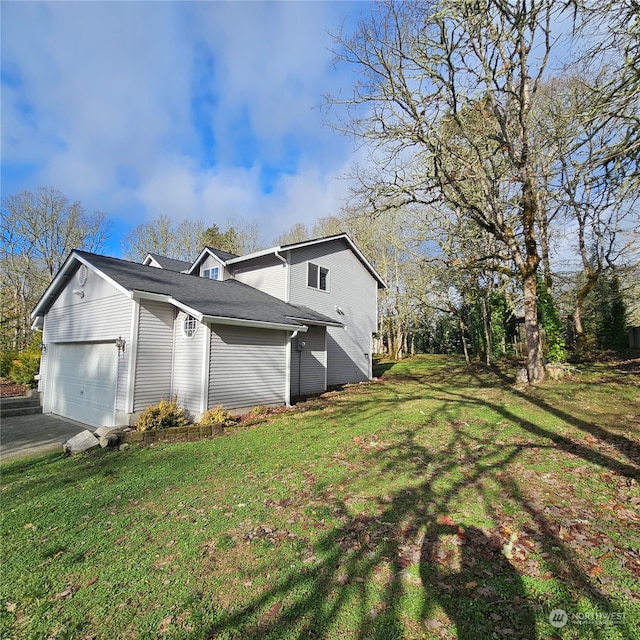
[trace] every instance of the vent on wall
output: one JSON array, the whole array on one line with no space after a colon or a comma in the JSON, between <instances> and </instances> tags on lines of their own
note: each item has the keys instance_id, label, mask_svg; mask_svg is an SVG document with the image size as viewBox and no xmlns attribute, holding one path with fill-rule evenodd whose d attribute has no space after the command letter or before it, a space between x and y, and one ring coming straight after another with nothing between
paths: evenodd
<instances>
[{"instance_id":1,"label":"vent on wall","mask_svg":"<svg viewBox=\"0 0 640 640\"><path fill-rule=\"evenodd\" d=\"M84 286L87 280L88 275L88 271L87 266L83 264L79 267L77 275L77 280L80 286Z\"/></svg>"}]
</instances>

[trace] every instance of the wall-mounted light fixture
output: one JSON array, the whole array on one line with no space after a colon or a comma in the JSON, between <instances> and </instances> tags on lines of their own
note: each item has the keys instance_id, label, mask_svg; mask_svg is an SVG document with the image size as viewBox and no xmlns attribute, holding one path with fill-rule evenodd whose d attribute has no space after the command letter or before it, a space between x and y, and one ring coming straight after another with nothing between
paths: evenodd
<instances>
[{"instance_id":1,"label":"wall-mounted light fixture","mask_svg":"<svg viewBox=\"0 0 640 640\"><path fill-rule=\"evenodd\" d=\"M81 289L74 289L73 292L73 294L78 296L82 299L84 296L84 291Z\"/></svg>"},{"instance_id":2,"label":"wall-mounted light fixture","mask_svg":"<svg viewBox=\"0 0 640 640\"><path fill-rule=\"evenodd\" d=\"M43 341L40 345L40 349L43 354L47 352L47 346Z\"/></svg>"},{"instance_id":3,"label":"wall-mounted light fixture","mask_svg":"<svg viewBox=\"0 0 640 640\"><path fill-rule=\"evenodd\" d=\"M124 339L120 336L115 341L115 346L116 346L118 350L118 354L119 356L121 352L124 353L126 348L126 340Z\"/></svg>"}]
</instances>

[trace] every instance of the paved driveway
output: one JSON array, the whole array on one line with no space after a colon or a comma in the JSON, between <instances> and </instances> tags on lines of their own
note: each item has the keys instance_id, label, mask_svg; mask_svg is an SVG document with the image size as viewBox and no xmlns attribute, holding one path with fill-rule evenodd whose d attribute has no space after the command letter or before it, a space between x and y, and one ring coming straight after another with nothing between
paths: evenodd
<instances>
[{"instance_id":1,"label":"paved driveway","mask_svg":"<svg viewBox=\"0 0 640 640\"><path fill-rule=\"evenodd\" d=\"M0 425L0 460L4 461L17 458L41 454L52 451L62 451L62 443L78 433L86 429L93 431L92 427L73 421L48 415L32 415L3 418Z\"/></svg>"}]
</instances>

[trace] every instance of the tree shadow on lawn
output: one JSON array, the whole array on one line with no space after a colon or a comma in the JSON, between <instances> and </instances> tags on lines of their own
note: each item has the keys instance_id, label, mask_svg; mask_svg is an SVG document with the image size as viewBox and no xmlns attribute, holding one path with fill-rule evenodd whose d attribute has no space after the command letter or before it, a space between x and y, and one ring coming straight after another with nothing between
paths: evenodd
<instances>
[{"instance_id":1,"label":"tree shadow on lawn","mask_svg":"<svg viewBox=\"0 0 640 640\"><path fill-rule=\"evenodd\" d=\"M524 497L517 480L508 471L527 446L500 446L477 438L460 423L437 456L417 441L414 430L405 429L399 442L378 448L370 455L372 464L381 464L380 473L404 473L420 480L379 499L377 509L362 513L351 512L347 503L336 500L332 503L333 513L341 523L314 544L317 559L312 565L285 570L276 582L234 611L219 610L207 638L320 638L349 637L363 640L420 637L450 637L449 625L454 626L458 639L514 637L526 640L542 637L549 612L557 603L528 597L520 572L532 548L521 543L508 528L500 525L482 528L464 523L464 515L451 516L462 491L476 490L488 519L499 524L505 504L517 509L529 519L529 530L538 532L548 578L556 581L554 596L562 603L573 603L576 588L598 611L611 612L615 609L607 594L597 590L580 567L572 550L562 541L539 508ZM485 481L501 486L499 497L485 490ZM592 638L607 638L607 630L595 629Z\"/></svg>"},{"instance_id":2,"label":"tree shadow on lawn","mask_svg":"<svg viewBox=\"0 0 640 640\"><path fill-rule=\"evenodd\" d=\"M583 420L551 404L531 393L512 387L511 393L523 401L531 403L540 409L556 417L564 422L601 440L610 443L623 455L633 463L640 465L640 443L630 439L620 434L613 433L597 424ZM492 367L491 371L504 382L508 382L509 378L498 367ZM635 381L631 383L627 381L616 379L614 383L623 385L631 385L638 388L640 393L640 387ZM612 379L597 379L593 384L613 383Z\"/></svg>"}]
</instances>

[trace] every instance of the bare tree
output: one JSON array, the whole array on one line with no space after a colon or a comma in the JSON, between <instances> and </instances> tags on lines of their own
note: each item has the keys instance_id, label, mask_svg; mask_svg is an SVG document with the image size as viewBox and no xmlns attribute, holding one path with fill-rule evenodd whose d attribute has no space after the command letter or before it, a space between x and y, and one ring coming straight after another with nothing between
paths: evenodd
<instances>
[{"instance_id":1,"label":"bare tree","mask_svg":"<svg viewBox=\"0 0 640 640\"><path fill-rule=\"evenodd\" d=\"M72 202L56 189L49 187L41 187L34 192L23 191L2 199L2 242L0 258L2 269L2 336L4 344L17 348L25 347L30 335L30 311L72 250L78 248L90 251L99 250L108 236L109 224L104 214L99 211L89 215L79 202Z\"/></svg>"},{"instance_id":2,"label":"bare tree","mask_svg":"<svg viewBox=\"0 0 640 640\"><path fill-rule=\"evenodd\" d=\"M532 104L546 69L552 47L551 24L562 15L564 4L551 1L518 0L514 2L490 0L480 5L463 0L394 3L390 0L379 5L369 22L361 22L354 35L337 37L337 60L356 65L361 74L352 96L344 100L330 98L330 104L346 106L347 118L335 120L334 125L362 140L372 150L370 166L358 172L366 201L376 212L397 206L442 204L463 213L491 235L507 250L508 256L518 274L523 292L529 380L533 384L545 378L536 305L536 278L540 257L540 201L531 144Z\"/></svg>"},{"instance_id":3,"label":"bare tree","mask_svg":"<svg viewBox=\"0 0 640 640\"><path fill-rule=\"evenodd\" d=\"M585 68L580 76L567 75L546 82L540 94L537 106L538 147L544 150L545 167L540 167L539 175L544 187L548 210L547 220L555 220L568 230L569 236L563 240L565 254L568 248L579 260L580 277L576 289L573 315L578 346L583 342L583 309L586 298L594 289L598 280L605 270L629 266L638 250L637 236L640 217L637 207L640 196L637 176L629 175L627 163L607 160L611 152L626 138L628 127L622 118L612 116L606 111L595 113L588 108L588 118L585 113L585 105L589 105L594 86L609 84L610 68L601 68L595 73Z\"/></svg>"},{"instance_id":4,"label":"bare tree","mask_svg":"<svg viewBox=\"0 0 640 640\"><path fill-rule=\"evenodd\" d=\"M188 261L196 258L203 246L202 237L205 230L204 222L185 220L176 224L170 216L162 215L153 220L136 226L127 235L122 243L125 257L130 260L141 261L150 253Z\"/></svg>"}]
</instances>

